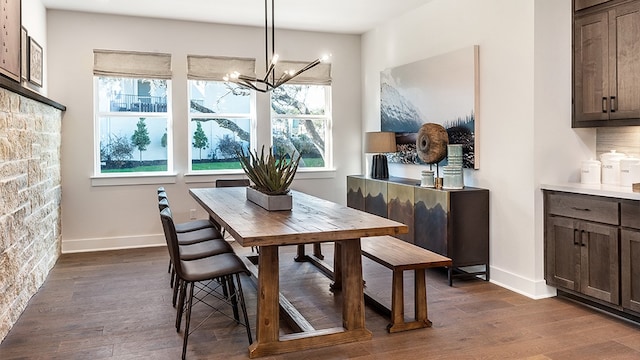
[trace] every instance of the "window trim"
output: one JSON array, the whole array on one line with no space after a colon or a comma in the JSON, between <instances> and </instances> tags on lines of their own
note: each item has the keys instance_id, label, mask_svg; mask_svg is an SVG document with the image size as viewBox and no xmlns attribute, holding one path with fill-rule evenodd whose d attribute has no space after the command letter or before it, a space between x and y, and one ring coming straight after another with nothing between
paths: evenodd
<instances>
[{"instance_id":1,"label":"window trim","mask_svg":"<svg viewBox=\"0 0 640 360\"><path fill-rule=\"evenodd\" d=\"M194 118L207 117L206 113L194 113L190 111L191 93L191 81L199 81L225 83L225 81L217 80L187 79L187 138L187 171L184 176L202 176L213 175L236 174L245 174L242 169L199 170L193 170L193 164L191 123ZM222 117L230 119L249 119L250 123L250 127L249 149L257 142L257 127L256 104L256 92L251 90L249 97L249 113L216 113L216 117Z\"/></svg>"},{"instance_id":2,"label":"window trim","mask_svg":"<svg viewBox=\"0 0 640 360\"><path fill-rule=\"evenodd\" d=\"M270 145L273 146L273 119L311 120L315 119L319 120L326 119L325 128L325 167L299 167L297 172L310 173L314 173L335 172L333 157L333 139L332 94L332 86L323 84L285 84L281 86L323 86L325 92L324 96L325 100L325 111L324 115L307 115L285 114L278 114L273 110L272 103L272 93L269 94L269 109L270 113L269 132Z\"/></svg>"},{"instance_id":3,"label":"window trim","mask_svg":"<svg viewBox=\"0 0 640 360\"><path fill-rule=\"evenodd\" d=\"M93 174L91 177L93 186L101 186L99 181L94 181L97 179L110 179L125 178L129 179L140 178L145 178L168 177L176 176L174 169L173 132L172 101L172 83L171 79L161 79L166 81L167 112L117 112L109 111L103 112L99 111L99 78L103 77L110 78L123 79L129 77L117 76L112 76L94 75L94 104L93 108L94 116L93 127L94 143L93 141L94 161ZM145 117L166 118L167 138L167 171L145 172L101 173L100 144L100 119L103 117ZM135 77L136 80L147 79L139 77ZM133 184L139 184L142 182L137 182Z\"/></svg>"}]
</instances>

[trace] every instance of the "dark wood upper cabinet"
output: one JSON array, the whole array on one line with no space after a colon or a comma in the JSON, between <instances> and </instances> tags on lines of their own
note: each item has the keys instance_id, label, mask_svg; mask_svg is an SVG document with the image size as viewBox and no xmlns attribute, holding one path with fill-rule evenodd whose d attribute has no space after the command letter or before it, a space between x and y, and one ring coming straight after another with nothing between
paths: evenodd
<instances>
[{"instance_id":1,"label":"dark wood upper cabinet","mask_svg":"<svg viewBox=\"0 0 640 360\"><path fill-rule=\"evenodd\" d=\"M574 9L575 11L579 11L587 8L605 3L610 1L612 0L574 0Z\"/></svg>"},{"instance_id":2,"label":"dark wood upper cabinet","mask_svg":"<svg viewBox=\"0 0 640 360\"><path fill-rule=\"evenodd\" d=\"M576 1L575 6L581 5L595 6L603 3L607 4L577 13L574 19L574 104L572 127L587 127L633 125L640 125L640 1Z\"/></svg>"}]
</instances>

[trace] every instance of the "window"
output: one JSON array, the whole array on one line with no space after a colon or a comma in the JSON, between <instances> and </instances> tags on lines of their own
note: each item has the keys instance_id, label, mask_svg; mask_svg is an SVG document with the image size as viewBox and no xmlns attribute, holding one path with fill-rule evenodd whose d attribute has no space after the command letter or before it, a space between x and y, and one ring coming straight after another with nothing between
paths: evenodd
<instances>
[{"instance_id":1,"label":"window","mask_svg":"<svg viewBox=\"0 0 640 360\"><path fill-rule=\"evenodd\" d=\"M99 144L99 160L96 174L119 173L167 172L169 168L170 151L168 145L168 132L171 128L167 102L167 95L169 94L170 80L96 77L97 109L96 115Z\"/></svg>"},{"instance_id":2,"label":"window","mask_svg":"<svg viewBox=\"0 0 640 360\"><path fill-rule=\"evenodd\" d=\"M171 85L171 55L167 54L100 50L94 50L94 73L95 153L95 175L155 174L172 172L172 153L171 149L172 129L170 105Z\"/></svg>"},{"instance_id":3,"label":"window","mask_svg":"<svg viewBox=\"0 0 640 360\"><path fill-rule=\"evenodd\" d=\"M331 151L331 87L326 85L289 85L285 84L271 91L271 126L273 150L276 153L301 154L300 168L328 168L332 166Z\"/></svg>"},{"instance_id":4,"label":"window","mask_svg":"<svg viewBox=\"0 0 640 360\"><path fill-rule=\"evenodd\" d=\"M240 149L249 150L251 141L252 117L252 92L227 82L219 81L189 80L189 120L191 170L195 172L200 171L232 170L241 168L235 152Z\"/></svg>"},{"instance_id":5,"label":"window","mask_svg":"<svg viewBox=\"0 0 640 360\"><path fill-rule=\"evenodd\" d=\"M187 66L189 110L189 132L190 148L189 155L192 172L204 172L236 170L240 171L241 167L236 155L237 150L242 149L247 150L255 136L254 106L255 102L255 94L251 91L241 88L234 84L225 82L226 75L236 70L249 74L255 72L255 59L228 57L193 55L187 55Z\"/></svg>"}]
</instances>

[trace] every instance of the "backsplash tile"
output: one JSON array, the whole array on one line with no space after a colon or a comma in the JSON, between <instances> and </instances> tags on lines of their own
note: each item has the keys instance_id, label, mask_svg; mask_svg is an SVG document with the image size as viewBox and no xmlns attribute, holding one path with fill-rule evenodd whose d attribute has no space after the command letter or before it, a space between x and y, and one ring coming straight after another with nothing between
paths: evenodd
<instances>
[{"instance_id":1,"label":"backsplash tile","mask_svg":"<svg viewBox=\"0 0 640 360\"><path fill-rule=\"evenodd\" d=\"M636 126L632 127L616 127L596 128L596 156L600 159L600 155L611 150L615 150L618 152L628 155L632 155L636 157L640 157L640 126Z\"/></svg>"}]
</instances>

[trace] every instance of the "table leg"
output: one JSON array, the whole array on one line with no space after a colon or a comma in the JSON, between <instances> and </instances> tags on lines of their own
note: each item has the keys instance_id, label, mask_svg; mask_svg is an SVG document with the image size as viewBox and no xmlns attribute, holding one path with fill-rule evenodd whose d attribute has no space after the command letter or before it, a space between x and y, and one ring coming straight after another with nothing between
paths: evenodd
<instances>
[{"instance_id":1,"label":"table leg","mask_svg":"<svg viewBox=\"0 0 640 360\"><path fill-rule=\"evenodd\" d=\"M343 308L343 326L347 331L352 330L365 330L365 309L364 304L361 250L360 238L346 241L342 241L340 246L336 247L341 250L336 252L336 256L340 255L341 272L342 276L340 278L336 269L335 276L336 280L342 278Z\"/></svg>"},{"instance_id":2,"label":"table leg","mask_svg":"<svg viewBox=\"0 0 640 360\"><path fill-rule=\"evenodd\" d=\"M259 353L261 347L269 347L269 345L279 341L279 271L278 246L260 246L258 285L256 333L256 341L249 348L250 357L253 357Z\"/></svg>"},{"instance_id":3,"label":"table leg","mask_svg":"<svg viewBox=\"0 0 640 360\"><path fill-rule=\"evenodd\" d=\"M343 255L342 257L343 251L343 242L334 242L334 259L333 274L333 278L334 282L330 286L330 291L340 291L342 288L342 279L343 281L342 272L343 267L342 262Z\"/></svg>"}]
</instances>

